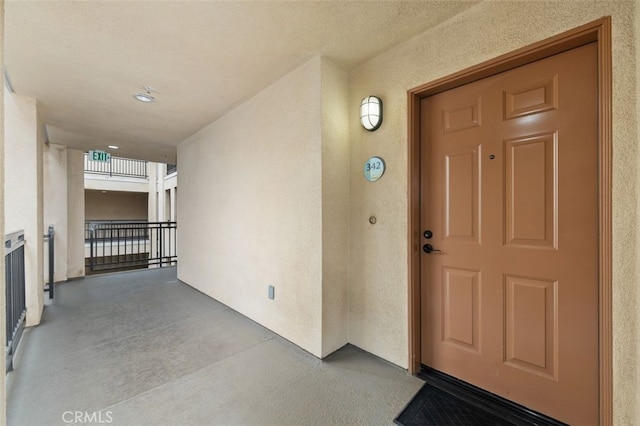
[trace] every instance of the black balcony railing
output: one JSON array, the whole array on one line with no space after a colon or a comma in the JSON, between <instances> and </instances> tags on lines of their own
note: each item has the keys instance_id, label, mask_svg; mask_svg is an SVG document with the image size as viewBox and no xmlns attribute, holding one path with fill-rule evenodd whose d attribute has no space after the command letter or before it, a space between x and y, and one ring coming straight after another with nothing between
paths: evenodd
<instances>
[{"instance_id":1,"label":"black balcony railing","mask_svg":"<svg viewBox=\"0 0 640 426\"><path fill-rule=\"evenodd\" d=\"M177 222L133 222L111 221L109 222L87 222L85 229L86 241L89 245L89 255L87 266L91 273L114 270L120 270L149 267L160 267L173 265L177 264Z\"/></svg>"},{"instance_id":2,"label":"black balcony railing","mask_svg":"<svg viewBox=\"0 0 640 426\"><path fill-rule=\"evenodd\" d=\"M134 238L137 240L141 238L148 238L148 220L94 220L92 221L85 221L85 243L89 243L92 237L91 230L94 229L102 229L102 231L95 233L93 237L95 241L109 240L114 236L119 236L122 238Z\"/></svg>"},{"instance_id":3,"label":"black balcony railing","mask_svg":"<svg viewBox=\"0 0 640 426\"><path fill-rule=\"evenodd\" d=\"M116 157L111 157L110 162L102 162L91 160L86 152L84 155L84 169L85 173L113 176L131 177L138 178L148 178L148 161Z\"/></svg>"},{"instance_id":4,"label":"black balcony railing","mask_svg":"<svg viewBox=\"0 0 640 426\"><path fill-rule=\"evenodd\" d=\"M5 274L6 318L6 372L13 370L13 356L16 350L25 325L26 317L25 280L25 257L24 248L25 242L23 230L9 235L5 237Z\"/></svg>"}]
</instances>

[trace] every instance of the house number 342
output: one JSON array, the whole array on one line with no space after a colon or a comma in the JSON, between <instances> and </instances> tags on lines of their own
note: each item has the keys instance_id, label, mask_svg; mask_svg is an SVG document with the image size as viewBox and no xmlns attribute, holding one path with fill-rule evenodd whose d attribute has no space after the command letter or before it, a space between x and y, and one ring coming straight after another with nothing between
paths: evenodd
<instances>
[{"instance_id":1,"label":"house number 342","mask_svg":"<svg viewBox=\"0 0 640 426\"><path fill-rule=\"evenodd\" d=\"M371 157L364 165L363 171L365 179L371 182L377 181L384 173L385 169L385 163L383 159L379 157Z\"/></svg>"}]
</instances>

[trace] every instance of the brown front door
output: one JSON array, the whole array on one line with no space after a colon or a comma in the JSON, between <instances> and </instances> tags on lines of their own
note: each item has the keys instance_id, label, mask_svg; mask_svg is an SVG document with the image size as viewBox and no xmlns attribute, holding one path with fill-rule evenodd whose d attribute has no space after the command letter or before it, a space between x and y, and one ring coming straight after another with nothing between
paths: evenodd
<instances>
[{"instance_id":1,"label":"brown front door","mask_svg":"<svg viewBox=\"0 0 640 426\"><path fill-rule=\"evenodd\" d=\"M421 261L421 363L564 422L582 425L598 423L598 251L597 88L596 47L593 43L423 99L421 103L421 181L420 218L422 232L421 245L429 244Z\"/></svg>"}]
</instances>

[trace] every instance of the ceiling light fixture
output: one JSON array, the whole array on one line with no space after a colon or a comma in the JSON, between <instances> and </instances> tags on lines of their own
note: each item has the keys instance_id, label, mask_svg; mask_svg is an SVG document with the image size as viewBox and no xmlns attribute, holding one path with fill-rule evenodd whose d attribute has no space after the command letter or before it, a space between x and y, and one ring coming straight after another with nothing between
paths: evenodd
<instances>
[{"instance_id":1,"label":"ceiling light fixture","mask_svg":"<svg viewBox=\"0 0 640 426\"><path fill-rule=\"evenodd\" d=\"M145 89L146 93L137 93L133 95L134 98L139 101L145 103L151 103L155 101L155 99L151 94L152 88L148 86L144 86L144 91Z\"/></svg>"},{"instance_id":2,"label":"ceiling light fixture","mask_svg":"<svg viewBox=\"0 0 640 426\"><path fill-rule=\"evenodd\" d=\"M119 147L114 145L108 145L108 148L116 150L120 148Z\"/></svg>"}]
</instances>

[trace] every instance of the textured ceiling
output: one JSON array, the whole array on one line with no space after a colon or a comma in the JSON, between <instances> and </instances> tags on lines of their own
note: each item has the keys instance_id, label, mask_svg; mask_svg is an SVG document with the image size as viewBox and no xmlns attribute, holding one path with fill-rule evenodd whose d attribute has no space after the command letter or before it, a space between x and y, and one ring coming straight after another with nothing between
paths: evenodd
<instances>
[{"instance_id":1,"label":"textured ceiling","mask_svg":"<svg viewBox=\"0 0 640 426\"><path fill-rule=\"evenodd\" d=\"M177 144L315 55L325 56L347 71L379 53L473 6L478 1L187 1L24 1L6 0L5 5L5 66L15 92L38 98L41 118L47 124L48 141L78 149L103 149L112 144L120 146L117 155L163 162L174 162ZM132 95L143 90L145 84L153 88L156 102L145 105L133 99Z\"/></svg>"}]
</instances>

